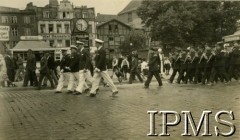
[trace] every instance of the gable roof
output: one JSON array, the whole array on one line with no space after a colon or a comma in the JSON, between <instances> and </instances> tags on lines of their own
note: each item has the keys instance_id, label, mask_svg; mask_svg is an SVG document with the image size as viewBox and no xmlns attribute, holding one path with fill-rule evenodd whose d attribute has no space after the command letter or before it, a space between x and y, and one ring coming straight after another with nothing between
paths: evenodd
<instances>
[{"instance_id":1,"label":"gable roof","mask_svg":"<svg viewBox=\"0 0 240 140\"><path fill-rule=\"evenodd\" d=\"M97 29L98 28L110 22L115 21L123 25L129 27L127 28L131 28L132 27L127 24L117 19L112 19L108 21L97 25Z\"/></svg>"},{"instance_id":2,"label":"gable roof","mask_svg":"<svg viewBox=\"0 0 240 140\"><path fill-rule=\"evenodd\" d=\"M96 18L96 22L106 22L112 19L115 19L119 16L115 15L101 14L98 13Z\"/></svg>"},{"instance_id":3,"label":"gable roof","mask_svg":"<svg viewBox=\"0 0 240 140\"><path fill-rule=\"evenodd\" d=\"M138 7L140 7L143 0L132 0L122 11L117 14L119 15L133 11L137 10Z\"/></svg>"}]
</instances>

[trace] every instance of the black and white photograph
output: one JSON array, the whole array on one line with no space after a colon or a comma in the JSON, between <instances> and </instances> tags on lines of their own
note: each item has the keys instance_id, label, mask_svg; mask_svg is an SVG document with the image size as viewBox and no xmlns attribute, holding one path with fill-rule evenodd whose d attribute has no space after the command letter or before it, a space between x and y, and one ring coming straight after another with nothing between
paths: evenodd
<instances>
[{"instance_id":1,"label":"black and white photograph","mask_svg":"<svg viewBox=\"0 0 240 140\"><path fill-rule=\"evenodd\" d=\"M0 0L0 140L240 140L240 1L234 0Z\"/></svg>"}]
</instances>

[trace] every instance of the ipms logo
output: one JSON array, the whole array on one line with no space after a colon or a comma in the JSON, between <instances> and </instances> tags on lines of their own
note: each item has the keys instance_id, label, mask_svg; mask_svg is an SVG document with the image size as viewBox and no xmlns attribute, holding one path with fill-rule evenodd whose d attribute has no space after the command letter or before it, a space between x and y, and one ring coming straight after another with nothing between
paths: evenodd
<instances>
[{"instance_id":1,"label":"ipms logo","mask_svg":"<svg viewBox=\"0 0 240 140\"><path fill-rule=\"evenodd\" d=\"M185 136L199 136L200 131L202 126L204 125L204 132L200 135L203 136L212 136L212 135L209 131L209 115L212 114L212 111L203 111L199 122L197 126L190 111L181 111L181 113L184 117L184 132L180 135ZM158 136L155 131L155 115L159 113L162 117L162 133L158 135L160 136L170 136L170 133L168 133L168 127L170 126L174 126L178 125L181 121L181 116L178 112L174 111L148 111L148 114L150 114L150 130L149 134L146 135L151 136ZM235 133L236 129L235 125L231 122L222 119L221 116L224 116L224 118L229 117L229 119L234 120L234 116L233 111L220 111L215 114L215 121L219 124L218 126L214 126L215 134L217 136L222 136L227 137L231 136ZM173 115L175 116L175 120L171 122L168 122L168 115ZM223 127L226 128L226 125L228 129L221 130L221 126L225 126ZM188 132L190 127L192 129L192 133Z\"/></svg>"}]
</instances>

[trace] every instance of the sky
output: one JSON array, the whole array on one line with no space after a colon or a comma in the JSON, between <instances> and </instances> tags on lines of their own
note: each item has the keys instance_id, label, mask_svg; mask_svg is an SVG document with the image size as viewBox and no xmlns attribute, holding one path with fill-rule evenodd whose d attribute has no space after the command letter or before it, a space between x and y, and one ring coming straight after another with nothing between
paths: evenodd
<instances>
[{"instance_id":1,"label":"sky","mask_svg":"<svg viewBox=\"0 0 240 140\"><path fill-rule=\"evenodd\" d=\"M87 7L95 7L95 11L96 13L107 14L117 14L132 0L68 0L73 3L74 6L78 6L87 5ZM32 2L33 2L33 5L39 6L39 7L47 5L49 2L49 0L1 0L0 6L12 7L13 8L18 8L22 10L26 8L27 3ZM59 2L62 0L58 0Z\"/></svg>"}]
</instances>

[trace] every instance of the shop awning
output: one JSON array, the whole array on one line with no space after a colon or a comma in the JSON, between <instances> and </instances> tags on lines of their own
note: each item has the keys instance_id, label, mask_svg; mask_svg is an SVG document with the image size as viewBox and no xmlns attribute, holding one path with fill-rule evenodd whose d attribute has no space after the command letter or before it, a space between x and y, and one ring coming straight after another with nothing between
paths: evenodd
<instances>
[{"instance_id":1,"label":"shop awning","mask_svg":"<svg viewBox=\"0 0 240 140\"><path fill-rule=\"evenodd\" d=\"M56 48L52 48L47 42L43 41L22 41L18 42L16 46L12 49L10 50L15 51L28 51L26 50L31 49L33 51L51 51L56 50Z\"/></svg>"}]
</instances>

